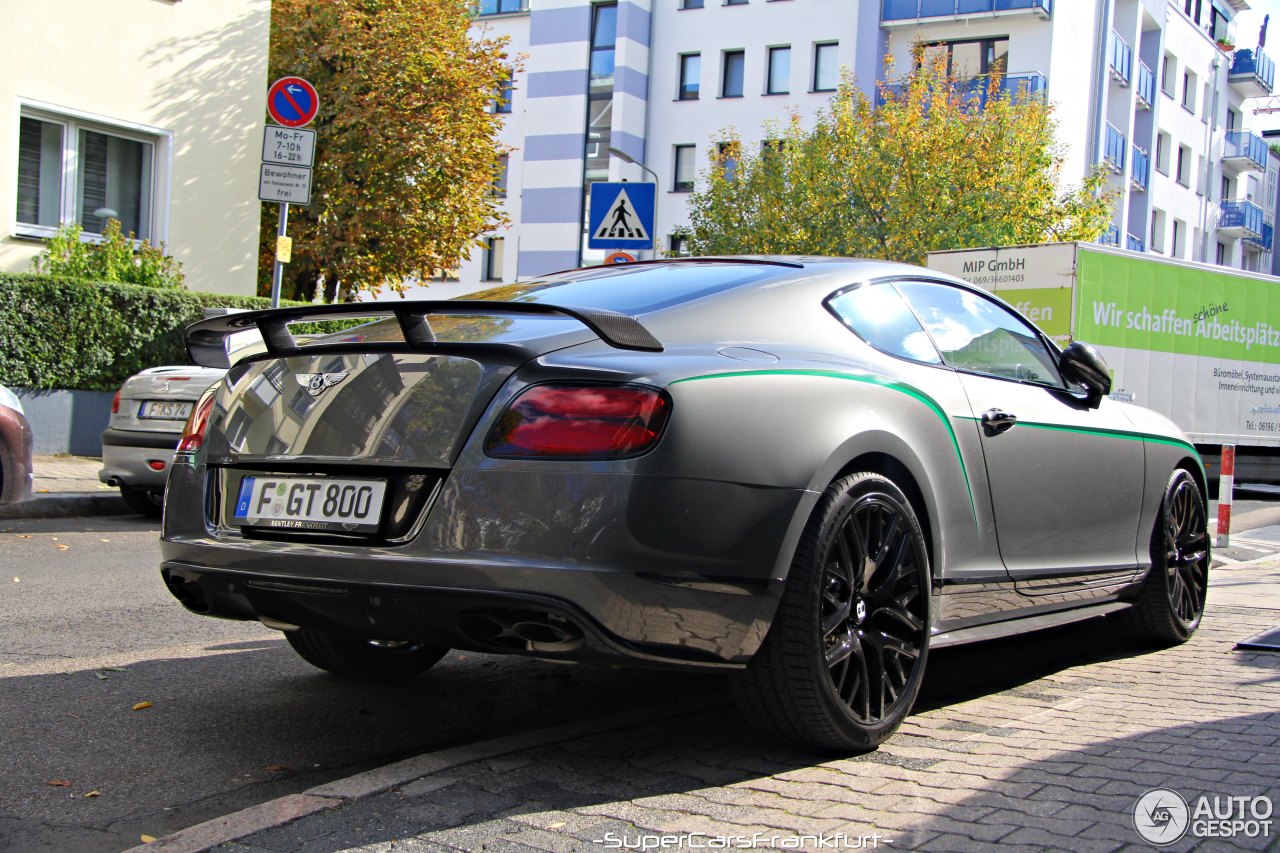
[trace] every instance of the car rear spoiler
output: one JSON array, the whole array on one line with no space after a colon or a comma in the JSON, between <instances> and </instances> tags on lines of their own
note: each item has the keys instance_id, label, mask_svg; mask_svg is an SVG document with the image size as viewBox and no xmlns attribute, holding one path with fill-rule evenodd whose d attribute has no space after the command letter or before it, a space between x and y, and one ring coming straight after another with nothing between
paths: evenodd
<instances>
[{"instance_id":1,"label":"car rear spoiler","mask_svg":"<svg viewBox=\"0 0 1280 853\"><path fill-rule=\"evenodd\" d=\"M427 347L437 342L428 317L433 314L495 316L507 315L564 316L579 321L610 346L618 349L660 352L664 347L635 317L605 309L569 307L529 302L500 302L480 300L422 300L391 303L347 303L240 312L203 320L188 326L185 331L186 348L193 362L200 366L227 368L231 366L226 340L232 335L255 328L259 331L268 353L273 356L297 355L303 350L288 328L291 323L336 320L344 317L373 318L395 317L399 324L406 344L415 347Z\"/></svg>"}]
</instances>

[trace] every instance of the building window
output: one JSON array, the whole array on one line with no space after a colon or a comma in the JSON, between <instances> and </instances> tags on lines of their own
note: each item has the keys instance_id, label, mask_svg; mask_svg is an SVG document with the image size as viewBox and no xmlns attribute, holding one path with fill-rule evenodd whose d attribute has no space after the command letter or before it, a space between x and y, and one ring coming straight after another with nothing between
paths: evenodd
<instances>
[{"instance_id":1,"label":"building window","mask_svg":"<svg viewBox=\"0 0 1280 853\"><path fill-rule=\"evenodd\" d=\"M1225 175L1221 177L1220 190L1220 200L1229 200L1233 198L1231 179Z\"/></svg>"},{"instance_id":2,"label":"building window","mask_svg":"<svg viewBox=\"0 0 1280 853\"><path fill-rule=\"evenodd\" d=\"M1172 239L1170 251L1170 257L1182 258L1185 249L1185 241L1186 225L1182 221L1175 218L1173 222L1172 231Z\"/></svg>"},{"instance_id":3,"label":"building window","mask_svg":"<svg viewBox=\"0 0 1280 853\"><path fill-rule=\"evenodd\" d=\"M504 252L505 242L504 238L489 238L486 242L484 254L484 281L503 281Z\"/></svg>"},{"instance_id":4,"label":"building window","mask_svg":"<svg viewBox=\"0 0 1280 853\"><path fill-rule=\"evenodd\" d=\"M766 94L784 94L789 93L791 50L790 46L777 46L768 48L768 62L766 88Z\"/></svg>"},{"instance_id":5,"label":"building window","mask_svg":"<svg viewBox=\"0 0 1280 853\"><path fill-rule=\"evenodd\" d=\"M501 154L499 157L495 166L493 186L493 195L499 198L505 198L507 194L508 182L509 154Z\"/></svg>"},{"instance_id":6,"label":"building window","mask_svg":"<svg viewBox=\"0 0 1280 853\"><path fill-rule=\"evenodd\" d=\"M1169 171L1169 153L1170 139L1169 135L1163 132L1158 132L1156 140L1155 161L1155 169L1168 177Z\"/></svg>"},{"instance_id":7,"label":"building window","mask_svg":"<svg viewBox=\"0 0 1280 853\"><path fill-rule=\"evenodd\" d=\"M1164 94L1170 97L1175 96L1176 66L1176 61L1171 54L1166 53L1163 58L1161 74L1161 89Z\"/></svg>"},{"instance_id":8,"label":"building window","mask_svg":"<svg viewBox=\"0 0 1280 853\"><path fill-rule=\"evenodd\" d=\"M1236 128L1238 121L1238 114L1233 108L1228 107L1226 111L1226 130L1233 130Z\"/></svg>"},{"instance_id":9,"label":"building window","mask_svg":"<svg viewBox=\"0 0 1280 853\"><path fill-rule=\"evenodd\" d=\"M1226 265L1227 261L1227 247L1223 242L1218 242L1216 249L1216 263L1219 265Z\"/></svg>"},{"instance_id":10,"label":"building window","mask_svg":"<svg viewBox=\"0 0 1280 853\"><path fill-rule=\"evenodd\" d=\"M479 0L476 10L478 15L482 16L523 12L528 10L527 0Z\"/></svg>"},{"instance_id":11,"label":"building window","mask_svg":"<svg viewBox=\"0 0 1280 853\"><path fill-rule=\"evenodd\" d=\"M1190 149L1186 146L1180 145L1178 149L1175 180L1180 184L1190 188L1190 179L1191 157Z\"/></svg>"},{"instance_id":12,"label":"building window","mask_svg":"<svg viewBox=\"0 0 1280 853\"><path fill-rule=\"evenodd\" d=\"M988 74L994 71L1004 73L1008 63L1009 38L967 40L926 44L921 55L921 66L934 67L940 63L944 72L952 77L965 78Z\"/></svg>"},{"instance_id":13,"label":"building window","mask_svg":"<svg viewBox=\"0 0 1280 853\"><path fill-rule=\"evenodd\" d=\"M1197 81L1196 76L1190 72L1184 72L1183 77L1183 85L1182 106L1188 111L1194 114L1196 105L1195 102L1195 89Z\"/></svg>"},{"instance_id":14,"label":"building window","mask_svg":"<svg viewBox=\"0 0 1280 853\"><path fill-rule=\"evenodd\" d=\"M591 94L611 93L614 85L617 5L613 3L592 5L593 19L590 60L590 90Z\"/></svg>"},{"instance_id":15,"label":"building window","mask_svg":"<svg viewBox=\"0 0 1280 853\"><path fill-rule=\"evenodd\" d=\"M689 257L690 253L688 243L688 236L683 234L672 234L668 236L669 255L676 257Z\"/></svg>"},{"instance_id":16,"label":"building window","mask_svg":"<svg viewBox=\"0 0 1280 853\"><path fill-rule=\"evenodd\" d=\"M723 5L744 5L748 3L748 0L723 0Z\"/></svg>"},{"instance_id":17,"label":"building window","mask_svg":"<svg viewBox=\"0 0 1280 853\"><path fill-rule=\"evenodd\" d=\"M692 191L694 186L695 170L695 164L694 160L696 147L692 145L675 145L674 150L674 168L673 191L680 192Z\"/></svg>"},{"instance_id":18,"label":"building window","mask_svg":"<svg viewBox=\"0 0 1280 853\"><path fill-rule=\"evenodd\" d=\"M704 7L704 0L681 0L679 9L699 9Z\"/></svg>"},{"instance_id":19,"label":"building window","mask_svg":"<svg viewBox=\"0 0 1280 853\"><path fill-rule=\"evenodd\" d=\"M1163 253L1165 249L1165 230L1166 216L1165 212L1159 209L1153 209L1151 221L1150 232L1149 248L1154 251L1159 253Z\"/></svg>"},{"instance_id":20,"label":"building window","mask_svg":"<svg viewBox=\"0 0 1280 853\"><path fill-rule=\"evenodd\" d=\"M119 220L123 233L133 233L138 239L153 239L153 203L156 138L62 117L25 115L20 117L16 219L19 231L39 236L47 233L32 229L55 229L65 223L78 222L86 234L102 234L109 219Z\"/></svg>"},{"instance_id":21,"label":"building window","mask_svg":"<svg viewBox=\"0 0 1280 853\"><path fill-rule=\"evenodd\" d=\"M736 178L737 161L740 153L740 142L721 142L716 146L720 158L723 175L726 181L733 182Z\"/></svg>"},{"instance_id":22,"label":"building window","mask_svg":"<svg viewBox=\"0 0 1280 853\"><path fill-rule=\"evenodd\" d=\"M512 111L513 89L513 81L511 76L506 76L500 82L492 106L492 112L502 114L510 114Z\"/></svg>"},{"instance_id":23,"label":"building window","mask_svg":"<svg viewBox=\"0 0 1280 853\"><path fill-rule=\"evenodd\" d=\"M812 87L813 92L833 91L837 88L839 80L838 69L838 43L814 44L813 80Z\"/></svg>"},{"instance_id":24,"label":"building window","mask_svg":"<svg viewBox=\"0 0 1280 853\"><path fill-rule=\"evenodd\" d=\"M728 98L743 97L743 92L745 61L745 52L741 50L731 50L723 52L721 91L721 97Z\"/></svg>"},{"instance_id":25,"label":"building window","mask_svg":"<svg viewBox=\"0 0 1280 853\"><path fill-rule=\"evenodd\" d=\"M678 100L695 100L699 98L700 84L700 53L691 53L679 56L679 85Z\"/></svg>"}]
</instances>

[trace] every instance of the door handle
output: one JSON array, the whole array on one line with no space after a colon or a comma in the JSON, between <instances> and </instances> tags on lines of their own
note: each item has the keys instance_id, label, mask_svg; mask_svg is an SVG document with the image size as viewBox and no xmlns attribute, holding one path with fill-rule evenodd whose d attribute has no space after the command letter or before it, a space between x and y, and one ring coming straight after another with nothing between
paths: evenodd
<instances>
[{"instance_id":1,"label":"door handle","mask_svg":"<svg viewBox=\"0 0 1280 853\"><path fill-rule=\"evenodd\" d=\"M982 414L981 419L984 432L987 436L994 436L1007 431L1017 424L1017 416L993 407Z\"/></svg>"}]
</instances>

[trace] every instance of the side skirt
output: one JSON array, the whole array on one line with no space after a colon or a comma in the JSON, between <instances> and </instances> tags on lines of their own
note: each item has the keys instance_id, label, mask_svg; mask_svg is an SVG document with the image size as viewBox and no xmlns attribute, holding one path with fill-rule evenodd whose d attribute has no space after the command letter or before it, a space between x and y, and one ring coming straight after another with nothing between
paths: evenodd
<instances>
[{"instance_id":1,"label":"side skirt","mask_svg":"<svg viewBox=\"0 0 1280 853\"><path fill-rule=\"evenodd\" d=\"M931 648L942 648L1004 637L1061 626L1102 616L1128 608L1132 604L1122 601L1110 601L1103 603L992 623L957 629L934 635L930 641Z\"/></svg>"}]
</instances>

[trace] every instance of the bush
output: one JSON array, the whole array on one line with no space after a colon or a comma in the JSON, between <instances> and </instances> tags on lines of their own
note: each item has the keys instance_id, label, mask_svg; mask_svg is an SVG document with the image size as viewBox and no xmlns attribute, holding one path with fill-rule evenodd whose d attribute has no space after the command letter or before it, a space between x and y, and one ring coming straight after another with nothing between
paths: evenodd
<instances>
[{"instance_id":1,"label":"bush","mask_svg":"<svg viewBox=\"0 0 1280 853\"><path fill-rule=\"evenodd\" d=\"M101 241L87 242L82 239L82 227L77 223L64 226L46 241L45 251L34 260L36 273L103 282L129 283L149 287L177 288L183 285L183 274L180 262L164 253L164 244L154 248L144 239L136 249L133 234L123 235L120 221L109 218Z\"/></svg>"},{"instance_id":2,"label":"bush","mask_svg":"<svg viewBox=\"0 0 1280 853\"><path fill-rule=\"evenodd\" d=\"M183 327L202 318L204 309L215 307L258 309L270 307L270 301L264 297L193 292L178 288L103 283L65 276L0 273L0 385L38 389L114 390L138 370L161 365L189 363L182 337Z\"/></svg>"}]
</instances>

